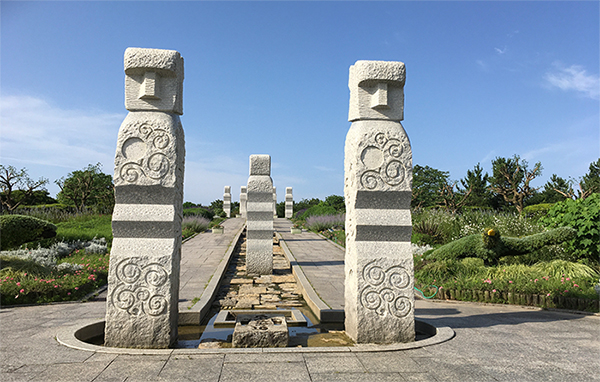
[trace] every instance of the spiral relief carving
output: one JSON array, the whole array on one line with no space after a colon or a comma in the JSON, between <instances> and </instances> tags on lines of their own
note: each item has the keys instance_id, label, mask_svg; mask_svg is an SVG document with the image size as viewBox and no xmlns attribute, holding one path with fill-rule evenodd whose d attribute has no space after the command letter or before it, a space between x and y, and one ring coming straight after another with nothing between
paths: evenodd
<instances>
[{"instance_id":1,"label":"spiral relief carving","mask_svg":"<svg viewBox=\"0 0 600 382\"><path fill-rule=\"evenodd\" d=\"M361 158L362 164L368 169L360 175L360 182L363 187L369 190L374 190L382 187L386 184L392 186L399 186L405 179L405 175L406 171L404 165L400 159L405 149L403 141L393 138L388 139L384 133L377 133L373 139L373 143L368 145L361 153ZM372 158L381 158L381 160L375 160Z\"/></svg>"},{"instance_id":2,"label":"spiral relief carving","mask_svg":"<svg viewBox=\"0 0 600 382\"><path fill-rule=\"evenodd\" d=\"M377 260L368 263L363 269L362 276L367 284L360 293L360 304L367 309L377 312L380 316L384 316L387 312L399 318L404 317L409 314L412 308L412 304L409 298L404 296L402 290L410 286L410 277L407 271L401 266L394 266L385 270L380 266L376 264Z\"/></svg>"},{"instance_id":3,"label":"spiral relief carving","mask_svg":"<svg viewBox=\"0 0 600 382\"><path fill-rule=\"evenodd\" d=\"M122 155L127 161L121 165L119 172L120 176L128 183L135 183L143 176L155 180L159 180L163 178L170 172L171 166L170 160L164 152L172 142L167 131L159 129L154 129L147 123L142 123L137 130L138 135L130 137L123 143L121 151Z\"/></svg>"},{"instance_id":4,"label":"spiral relief carving","mask_svg":"<svg viewBox=\"0 0 600 382\"><path fill-rule=\"evenodd\" d=\"M162 295L158 293L157 289L166 284L168 280L168 274L164 267L157 263L151 263L144 266L139 265L133 258L124 260L117 264L116 269L116 274L119 284L112 294L111 298L114 306L133 315L147 314L153 316L161 315L166 309L168 305L167 299Z\"/></svg>"}]
</instances>

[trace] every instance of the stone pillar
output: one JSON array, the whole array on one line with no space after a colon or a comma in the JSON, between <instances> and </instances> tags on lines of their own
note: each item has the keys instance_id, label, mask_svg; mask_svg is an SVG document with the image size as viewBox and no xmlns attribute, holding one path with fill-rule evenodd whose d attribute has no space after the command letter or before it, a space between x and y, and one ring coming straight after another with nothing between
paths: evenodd
<instances>
[{"instance_id":1,"label":"stone pillar","mask_svg":"<svg viewBox=\"0 0 600 382\"><path fill-rule=\"evenodd\" d=\"M246 218L247 216L247 187L245 186L241 186L240 195L240 214L242 218Z\"/></svg>"},{"instance_id":2,"label":"stone pillar","mask_svg":"<svg viewBox=\"0 0 600 382\"><path fill-rule=\"evenodd\" d=\"M286 189L285 204L285 218L292 218L293 214L293 202L292 187L287 187Z\"/></svg>"},{"instance_id":3,"label":"stone pillar","mask_svg":"<svg viewBox=\"0 0 600 382\"><path fill-rule=\"evenodd\" d=\"M119 129L115 161L114 183L115 187L115 205L112 219L113 239L109 270L105 336L105 345L111 347L150 348L166 348L175 343L177 339L179 278L181 250L181 233L185 146L183 129L179 117L182 113L183 59L178 52L170 50L128 48L125 52L125 107L129 112Z\"/></svg>"},{"instance_id":4,"label":"stone pillar","mask_svg":"<svg viewBox=\"0 0 600 382\"><path fill-rule=\"evenodd\" d=\"M278 217L276 208L277 206L277 198L276 187L273 187L273 217L276 218Z\"/></svg>"},{"instance_id":5,"label":"stone pillar","mask_svg":"<svg viewBox=\"0 0 600 382\"><path fill-rule=\"evenodd\" d=\"M409 140L400 122L403 118L405 67L402 62L359 61L350 68L349 85L350 93L349 120L352 124L346 138L345 149L346 249L345 264L345 332L358 343L388 343L409 342L415 340L414 316L414 279L413 260L410 241L412 228L410 208L412 180L412 154Z\"/></svg>"},{"instance_id":6,"label":"stone pillar","mask_svg":"<svg viewBox=\"0 0 600 382\"><path fill-rule=\"evenodd\" d=\"M272 180L270 176L271 160L270 155L250 155L250 174L247 186L247 253L246 258L248 275L267 275L272 274L273 266L273 187Z\"/></svg>"},{"instance_id":7,"label":"stone pillar","mask_svg":"<svg viewBox=\"0 0 600 382\"><path fill-rule=\"evenodd\" d=\"M231 186L225 186L224 188L223 203L223 210L226 214L226 217L229 218L231 217Z\"/></svg>"}]
</instances>

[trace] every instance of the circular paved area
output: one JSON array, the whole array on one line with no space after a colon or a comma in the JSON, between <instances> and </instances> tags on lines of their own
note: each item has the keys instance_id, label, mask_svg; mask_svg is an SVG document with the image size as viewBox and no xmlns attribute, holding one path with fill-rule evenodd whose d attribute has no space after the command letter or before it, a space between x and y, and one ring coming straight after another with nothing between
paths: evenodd
<instances>
[{"instance_id":1,"label":"circular paved area","mask_svg":"<svg viewBox=\"0 0 600 382\"><path fill-rule=\"evenodd\" d=\"M416 317L437 327L450 326L456 333L455 338L441 344L403 351L368 353L261 353L197 354L125 355L98 353L72 349L59 344L55 338L57 332L67 326L80 326L81 322L103 320L106 302L99 301L82 304L66 304L0 309L0 381L284 381L593 381L600 380L600 317L518 307L447 302L418 301L416 307Z\"/></svg>"}]
</instances>

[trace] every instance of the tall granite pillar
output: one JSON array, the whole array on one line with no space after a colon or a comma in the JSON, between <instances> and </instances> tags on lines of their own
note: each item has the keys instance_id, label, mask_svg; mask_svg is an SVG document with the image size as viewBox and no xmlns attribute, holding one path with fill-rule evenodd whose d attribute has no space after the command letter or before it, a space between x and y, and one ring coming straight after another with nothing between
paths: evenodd
<instances>
[{"instance_id":1,"label":"tall granite pillar","mask_svg":"<svg viewBox=\"0 0 600 382\"><path fill-rule=\"evenodd\" d=\"M279 217L277 215L277 198L276 187L273 187L273 217L275 218Z\"/></svg>"},{"instance_id":2,"label":"tall granite pillar","mask_svg":"<svg viewBox=\"0 0 600 382\"><path fill-rule=\"evenodd\" d=\"M224 188L223 203L223 210L226 214L226 217L229 218L231 217L231 186L225 186Z\"/></svg>"},{"instance_id":3,"label":"tall granite pillar","mask_svg":"<svg viewBox=\"0 0 600 382\"><path fill-rule=\"evenodd\" d=\"M168 50L128 48L124 55L125 81L125 107L129 112L119 129L115 161L114 183L115 187L115 205L112 219L113 239L109 270L105 336L105 345L113 347L148 348L166 348L175 343L177 338L179 280L181 249L181 230L185 149L184 134L179 115L182 115L183 59L179 52Z\"/></svg>"},{"instance_id":4,"label":"tall granite pillar","mask_svg":"<svg viewBox=\"0 0 600 382\"><path fill-rule=\"evenodd\" d=\"M345 269L345 329L348 335L358 343L386 343L409 342L415 340L414 314L414 279L413 260L410 241L412 228L410 208L412 180L412 153L409 140L400 122L403 118L405 67L402 62L358 61L350 69L349 83L350 93L349 118L352 124L346 138L345 153L346 246Z\"/></svg>"},{"instance_id":5,"label":"tall granite pillar","mask_svg":"<svg viewBox=\"0 0 600 382\"><path fill-rule=\"evenodd\" d=\"M272 274L273 267L273 184L270 175L271 163L271 159L269 155L250 155L250 174L247 186L247 253L246 258L248 275L267 275Z\"/></svg>"},{"instance_id":6,"label":"tall granite pillar","mask_svg":"<svg viewBox=\"0 0 600 382\"><path fill-rule=\"evenodd\" d=\"M287 187L286 189L285 204L285 218L292 218L293 214L293 202L292 187Z\"/></svg>"},{"instance_id":7,"label":"tall granite pillar","mask_svg":"<svg viewBox=\"0 0 600 382\"><path fill-rule=\"evenodd\" d=\"M240 214L242 218L246 218L247 216L247 187L245 186L241 186L240 195Z\"/></svg>"}]
</instances>

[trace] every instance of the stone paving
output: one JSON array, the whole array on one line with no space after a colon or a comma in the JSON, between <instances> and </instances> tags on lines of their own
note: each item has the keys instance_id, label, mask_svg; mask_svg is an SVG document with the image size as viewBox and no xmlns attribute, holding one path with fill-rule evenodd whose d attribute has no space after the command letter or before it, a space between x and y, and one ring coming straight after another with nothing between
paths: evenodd
<instances>
[{"instance_id":1,"label":"stone paving","mask_svg":"<svg viewBox=\"0 0 600 382\"><path fill-rule=\"evenodd\" d=\"M226 219L222 224L224 227L224 234L213 234L209 232L202 233L185 242L182 247L179 304L179 311L184 311L193 305L194 298L199 299L204 291L230 245L235 245L235 243L231 243L234 237L244 224L244 219L238 218Z\"/></svg>"},{"instance_id":2,"label":"stone paving","mask_svg":"<svg viewBox=\"0 0 600 382\"><path fill-rule=\"evenodd\" d=\"M300 234L291 234L290 231L292 224L288 219L277 218L274 223L274 228L281 236L296 259L302 270L321 299L332 309L343 309L344 305L344 257L345 253L343 248L316 234L305 230Z\"/></svg>"},{"instance_id":3,"label":"stone paving","mask_svg":"<svg viewBox=\"0 0 600 382\"><path fill-rule=\"evenodd\" d=\"M403 351L364 353L330 353L325 351L318 353L249 353L242 349L235 353L219 354L186 354L179 349L159 355L138 355L108 354L71 349L59 344L55 338L58 331L66 327L79 328L82 321L98 321L104 319L106 304L102 295L93 302L6 308L0 309L0 381L59 381L63 382L142 381L314 381L577 381L600 381L600 317L514 306L416 300L415 317L438 327L449 326L456 332L455 338L441 344ZM299 257L307 276L319 294L327 300L327 293L321 290L309 270L318 267ZM319 243L318 237L303 234L294 236L297 243L302 236L312 243ZM211 233L198 238L214 239ZM196 274L207 273L201 266ZM230 219L225 226L234 222L239 219Z\"/></svg>"}]
</instances>

